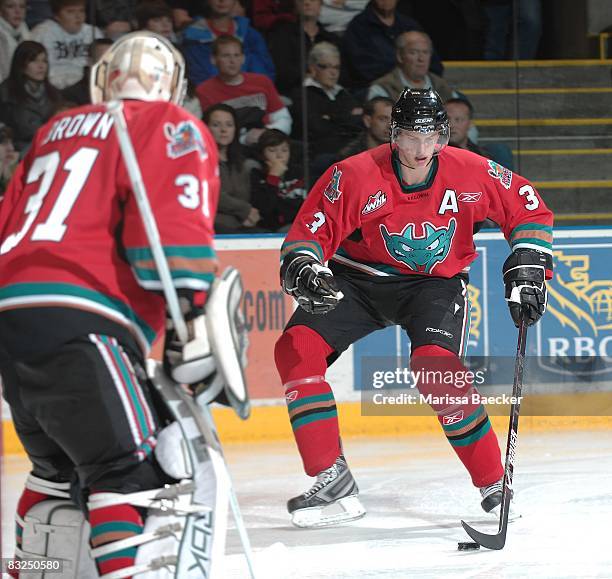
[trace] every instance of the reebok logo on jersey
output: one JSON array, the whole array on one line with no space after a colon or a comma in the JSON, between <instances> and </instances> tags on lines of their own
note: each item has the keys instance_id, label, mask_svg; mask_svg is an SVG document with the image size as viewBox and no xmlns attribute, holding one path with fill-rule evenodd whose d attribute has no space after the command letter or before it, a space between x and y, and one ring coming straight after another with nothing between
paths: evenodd
<instances>
[{"instance_id":1,"label":"reebok logo on jersey","mask_svg":"<svg viewBox=\"0 0 612 579\"><path fill-rule=\"evenodd\" d=\"M387 200L386 194L380 189L376 194L370 195L367 202L363 208L361 212L364 215L374 212L385 204Z\"/></svg>"},{"instance_id":2,"label":"reebok logo on jersey","mask_svg":"<svg viewBox=\"0 0 612 579\"><path fill-rule=\"evenodd\" d=\"M335 165L331 179L329 183L324 191L324 196L332 203L339 199L343 192L340 189L340 179L343 172Z\"/></svg>"},{"instance_id":3,"label":"reebok logo on jersey","mask_svg":"<svg viewBox=\"0 0 612 579\"><path fill-rule=\"evenodd\" d=\"M470 203L474 203L479 201L482 195L482 192L463 192L458 196L458 200L462 202Z\"/></svg>"},{"instance_id":4,"label":"reebok logo on jersey","mask_svg":"<svg viewBox=\"0 0 612 579\"><path fill-rule=\"evenodd\" d=\"M506 168L499 164L491 160L488 160L489 169L488 174L492 177L499 180L501 182L505 189L509 190L511 186L512 178L512 172Z\"/></svg>"},{"instance_id":5,"label":"reebok logo on jersey","mask_svg":"<svg viewBox=\"0 0 612 579\"><path fill-rule=\"evenodd\" d=\"M175 159L196 151L202 160L207 159L207 153L206 148L199 130L193 121L189 120L187 121L182 121L175 125L171 123L165 123L164 128L164 135L169 142L167 145L167 153L168 157Z\"/></svg>"},{"instance_id":6,"label":"reebok logo on jersey","mask_svg":"<svg viewBox=\"0 0 612 579\"><path fill-rule=\"evenodd\" d=\"M436 333L443 335L448 338L453 338L453 334L445 330L439 328L427 327L425 331L427 332Z\"/></svg>"},{"instance_id":7,"label":"reebok logo on jersey","mask_svg":"<svg viewBox=\"0 0 612 579\"><path fill-rule=\"evenodd\" d=\"M450 415L443 416L443 425L450 425L455 424L463 420L464 416L464 410L460 410Z\"/></svg>"},{"instance_id":8,"label":"reebok logo on jersey","mask_svg":"<svg viewBox=\"0 0 612 579\"><path fill-rule=\"evenodd\" d=\"M287 402L292 402L296 400L298 395L298 391L296 390L292 390L294 391L289 392L286 394L286 398Z\"/></svg>"},{"instance_id":9,"label":"reebok logo on jersey","mask_svg":"<svg viewBox=\"0 0 612 579\"><path fill-rule=\"evenodd\" d=\"M447 226L437 227L428 222L422 222L423 235L415 237L415 223L407 224L400 234L389 233L384 224L380 224L380 230L388 253L395 260L405 265L416 272L430 274L437 264L445 260L449 253L456 227L456 221L453 216Z\"/></svg>"}]
</instances>

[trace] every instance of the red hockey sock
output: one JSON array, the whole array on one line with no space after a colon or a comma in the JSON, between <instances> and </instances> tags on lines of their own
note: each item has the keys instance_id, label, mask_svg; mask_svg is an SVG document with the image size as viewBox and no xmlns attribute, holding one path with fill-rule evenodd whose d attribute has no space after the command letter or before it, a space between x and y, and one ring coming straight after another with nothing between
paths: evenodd
<instances>
[{"instance_id":1,"label":"red hockey sock","mask_svg":"<svg viewBox=\"0 0 612 579\"><path fill-rule=\"evenodd\" d=\"M89 514L89 520L91 528L90 542L93 548L99 547L105 544L128 538L142 533L144 525L139 511L133 506L125 504L111 506L92 509ZM133 547L95 558L99 571L101 575L132 566L136 557L137 547Z\"/></svg>"},{"instance_id":2,"label":"red hockey sock","mask_svg":"<svg viewBox=\"0 0 612 579\"><path fill-rule=\"evenodd\" d=\"M461 388L457 388L457 383L449 384L432 383L418 384L422 395L432 394L439 399L431 405L438 415L438 419L451 446L470 474L473 484L478 487L486 486L500 479L503 475L499 445L485 408L480 402L472 398L472 394L479 394L472 385L467 384ZM431 370L445 374L450 371L458 380L465 377L467 370L455 354L438 346L428 345L416 348L413 353L411 363L413 370ZM462 403L456 404L441 402L453 398L466 399Z\"/></svg>"},{"instance_id":3,"label":"red hockey sock","mask_svg":"<svg viewBox=\"0 0 612 579\"><path fill-rule=\"evenodd\" d=\"M275 357L277 367L285 388L285 395L295 439L307 474L312 477L332 465L341 452L337 411L333 394L330 385L325 381L324 376L327 366L326 358L334 351L316 332L304 326L295 326L284 332L276 344Z\"/></svg>"}]
</instances>

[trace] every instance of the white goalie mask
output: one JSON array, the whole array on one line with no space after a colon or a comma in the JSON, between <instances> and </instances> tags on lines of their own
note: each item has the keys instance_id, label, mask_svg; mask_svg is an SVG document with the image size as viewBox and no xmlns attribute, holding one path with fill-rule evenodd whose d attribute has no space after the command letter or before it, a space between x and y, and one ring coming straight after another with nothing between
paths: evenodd
<instances>
[{"instance_id":1,"label":"white goalie mask","mask_svg":"<svg viewBox=\"0 0 612 579\"><path fill-rule=\"evenodd\" d=\"M138 31L122 37L116 41L98 62L92 66L90 80L91 103L98 104L115 99L131 99L149 101L166 101L181 105L185 92L185 66L183 56L168 40L154 33L146 31Z\"/></svg>"}]
</instances>

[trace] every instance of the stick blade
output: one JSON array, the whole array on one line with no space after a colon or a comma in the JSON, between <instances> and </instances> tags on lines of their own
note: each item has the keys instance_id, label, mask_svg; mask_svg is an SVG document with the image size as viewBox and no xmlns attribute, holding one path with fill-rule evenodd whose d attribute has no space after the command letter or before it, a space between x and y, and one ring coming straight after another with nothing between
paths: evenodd
<instances>
[{"instance_id":1,"label":"stick blade","mask_svg":"<svg viewBox=\"0 0 612 579\"><path fill-rule=\"evenodd\" d=\"M505 546L506 538L506 529L500 530L497 534L491 535L482 533L473 528L462 520L461 523L467 534L476 542L487 549L496 550L501 550Z\"/></svg>"}]
</instances>

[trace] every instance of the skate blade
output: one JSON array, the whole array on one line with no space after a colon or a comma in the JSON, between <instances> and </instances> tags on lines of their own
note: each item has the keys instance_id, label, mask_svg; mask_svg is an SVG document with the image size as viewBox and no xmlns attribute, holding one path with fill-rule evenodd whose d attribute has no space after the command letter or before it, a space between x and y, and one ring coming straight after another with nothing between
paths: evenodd
<instances>
[{"instance_id":1,"label":"skate blade","mask_svg":"<svg viewBox=\"0 0 612 579\"><path fill-rule=\"evenodd\" d=\"M523 517L521 514L511 507L508 514L508 522L511 523ZM493 518L498 520L500 516L501 505L499 505L490 510L487 514Z\"/></svg>"},{"instance_id":2,"label":"skate blade","mask_svg":"<svg viewBox=\"0 0 612 579\"><path fill-rule=\"evenodd\" d=\"M317 528L331 526L356 520L362 518L367 512L356 495L351 495L343 498L327 506L299 509L292 514L292 524L300 528Z\"/></svg>"}]
</instances>

